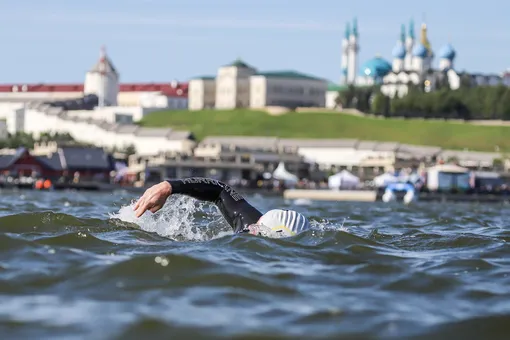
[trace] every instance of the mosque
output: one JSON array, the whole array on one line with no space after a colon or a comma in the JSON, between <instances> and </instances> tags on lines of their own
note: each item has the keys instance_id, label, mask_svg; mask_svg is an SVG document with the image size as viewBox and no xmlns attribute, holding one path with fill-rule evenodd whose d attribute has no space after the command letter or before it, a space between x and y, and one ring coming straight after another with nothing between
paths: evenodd
<instances>
[{"instance_id":1,"label":"mosque","mask_svg":"<svg viewBox=\"0 0 510 340\"><path fill-rule=\"evenodd\" d=\"M433 91L439 83L447 79L451 89L456 89L460 87L461 77L468 75L474 85L494 85L506 83L504 77L497 75L468 74L459 72L455 69L455 60L457 53L450 42L439 48L436 56L428 37L428 27L424 22L421 26L419 40L415 35L414 20L410 21L407 32L404 24L402 25L400 34L392 51L393 60L390 62L378 55L362 64L358 68L360 46L358 24L355 18L352 27L347 24L342 44L342 76L341 85L331 84L329 91L337 91L347 85L364 86L380 85L383 93L391 97L407 95L410 84L424 86L425 91ZM437 67L432 66L435 56L440 60ZM331 98L327 102L331 103Z\"/></svg>"}]
</instances>

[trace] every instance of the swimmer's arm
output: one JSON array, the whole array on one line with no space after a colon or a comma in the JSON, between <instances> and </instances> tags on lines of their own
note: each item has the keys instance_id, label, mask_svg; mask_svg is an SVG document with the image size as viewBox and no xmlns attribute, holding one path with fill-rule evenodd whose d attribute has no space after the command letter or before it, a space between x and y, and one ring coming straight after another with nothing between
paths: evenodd
<instances>
[{"instance_id":1,"label":"swimmer's arm","mask_svg":"<svg viewBox=\"0 0 510 340\"><path fill-rule=\"evenodd\" d=\"M250 206L241 195L240 195L229 186L221 182L212 179L204 178L184 178L186 179L164 181L151 187L145 191L141 198L137 201L134 207L136 217L140 217L148 210L154 213L160 210L169 196L173 194L181 194L189 196L199 200L212 202L217 205L231 226L236 229L238 224L237 219L241 210L247 210Z\"/></svg>"},{"instance_id":2,"label":"swimmer's arm","mask_svg":"<svg viewBox=\"0 0 510 340\"><path fill-rule=\"evenodd\" d=\"M212 202L216 204L224 217L231 227L237 232L243 229L247 225L256 223L262 214L254 207L250 204L238 193L228 185L219 181L213 179L196 177L198 178L188 178L177 180L167 180L171 187L171 194L181 194L189 196L199 200Z\"/></svg>"},{"instance_id":3,"label":"swimmer's arm","mask_svg":"<svg viewBox=\"0 0 510 340\"><path fill-rule=\"evenodd\" d=\"M217 202L224 191L229 194L234 201L238 201L243 200L243 197L236 192L229 186L219 181L213 179L197 177L192 178L187 178L176 180L166 180L171 186L171 194L181 194L189 196L199 200L213 202Z\"/></svg>"}]
</instances>

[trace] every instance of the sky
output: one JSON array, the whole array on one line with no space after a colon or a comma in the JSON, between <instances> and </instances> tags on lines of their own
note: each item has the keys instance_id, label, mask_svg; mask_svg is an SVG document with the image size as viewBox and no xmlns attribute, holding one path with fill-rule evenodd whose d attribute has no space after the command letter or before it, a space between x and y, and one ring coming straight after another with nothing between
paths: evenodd
<instances>
[{"instance_id":1,"label":"sky","mask_svg":"<svg viewBox=\"0 0 510 340\"><path fill-rule=\"evenodd\" d=\"M341 43L346 24L357 17L360 36L360 64L378 54L391 61L391 51L399 37L401 24L407 25L412 17L415 21L416 36L423 21L428 25L429 39L436 54L444 44L451 42L457 53L455 68L461 71L488 73L500 73L510 67L510 2L502 0L467 1L453 0L404 1L398 0L360 0L354 1L332 0L103 0L0 0L0 83L79 83L84 81L85 73L98 60L101 46L105 44L107 53L120 74L121 82L165 82L173 80L186 81L196 76L214 75L219 67L240 58L261 71L282 70L294 70L338 82L341 74Z\"/></svg>"}]
</instances>

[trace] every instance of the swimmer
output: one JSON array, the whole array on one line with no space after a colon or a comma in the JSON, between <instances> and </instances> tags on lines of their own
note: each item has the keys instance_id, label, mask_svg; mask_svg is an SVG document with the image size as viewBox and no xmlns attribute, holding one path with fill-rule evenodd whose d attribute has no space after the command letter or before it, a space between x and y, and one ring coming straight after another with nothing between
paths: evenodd
<instances>
[{"instance_id":1,"label":"swimmer","mask_svg":"<svg viewBox=\"0 0 510 340\"><path fill-rule=\"evenodd\" d=\"M161 209L170 195L180 194L192 197L196 199L215 203L226 220L236 233L247 233L269 237L287 237L295 235L310 228L307 218L300 213L295 211L282 209L274 209L263 214L249 203L238 193L229 186L219 181L213 179L196 177L176 180L166 180L147 189L133 207L137 218L143 215L147 210L155 213Z\"/></svg>"}]
</instances>

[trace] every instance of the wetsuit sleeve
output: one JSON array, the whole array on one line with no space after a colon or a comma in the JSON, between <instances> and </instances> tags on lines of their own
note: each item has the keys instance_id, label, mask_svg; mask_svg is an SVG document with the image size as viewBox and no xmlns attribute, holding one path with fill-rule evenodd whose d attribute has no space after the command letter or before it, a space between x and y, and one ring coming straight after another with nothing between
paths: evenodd
<instances>
[{"instance_id":1,"label":"wetsuit sleeve","mask_svg":"<svg viewBox=\"0 0 510 340\"><path fill-rule=\"evenodd\" d=\"M224 217L235 232L242 232L248 225L256 223L262 215L259 211L250 204L238 193L231 187L219 181L213 179L196 177L197 178L188 178L177 180L166 180L172 185L172 194L181 194L189 196L199 200L212 202L216 204Z\"/></svg>"}]
</instances>

